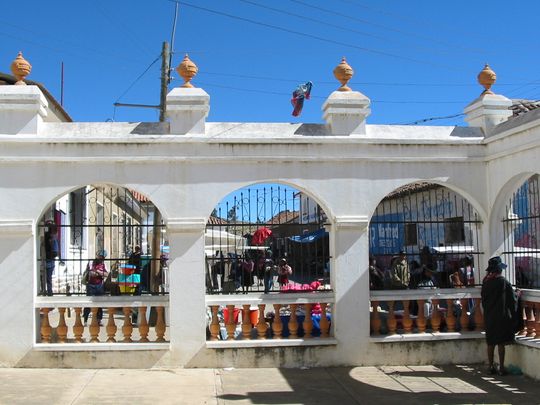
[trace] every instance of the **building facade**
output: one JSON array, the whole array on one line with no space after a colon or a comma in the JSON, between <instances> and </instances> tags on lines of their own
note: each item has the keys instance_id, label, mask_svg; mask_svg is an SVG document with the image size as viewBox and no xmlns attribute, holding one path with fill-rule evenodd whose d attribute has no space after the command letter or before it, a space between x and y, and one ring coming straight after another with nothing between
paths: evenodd
<instances>
[{"instance_id":1,"label":"building facade","mask_svg":"<svg viewBox=\"0 0 540 405\"><path fill-rule=\"evenodd\" d=\"M503 221L513 214L506 209L513 194L530 175L540 172L540 109L511 119L510 100L488 91L464 107L468 127L366 125L370 109L369 98L357 91L332 92L322 107L326 124L310 125L283 123L206 123L211 97L200 88L174 88L167 97L168 123L84 123L51 121L47 100L37 86L0 86L0 189L4 200L0 208L0 273L2 277L0 347L0 364L8 366L80 366L147 367L157 365L192 367L226 366L368 365L372 364L474 362L483 360L482 340L477 337L434 336L388 341L371 336L369 276L370 225L381 201L405 185L422 182L444 186L469 203L476 214L477 268L485 268L489 257L504 251ZM39 222L55 202L71 192L93 184L112 185L136 191L152 202L161 215L168 239L169 294L164 297L39 297ZM277 183L294 187L319 205L326 215L325 228L329 234L331 291L290 295L281 294L216 297L206 295L205 229L216 204L233 191L257 183ZM266 339L265 307L302 306L309 310L318 303L331 310L331 324L319 339ZM250 339L249 322L244 340L214 340L218 307L250 311L254 304L260 316L255 326L260 339ZM86 306L109 308L108 343L99 338L105 329L94 323L89 327L63 325L66 314ZM143 337L147 326L130 320L130 308L144 309L157 306L156 343L130 342L130 329L138 326ZM516 347L508 356L521 358L524 371L537 355L524 355L524 347ZM78 343L55 343L56 335L66 342L66 327ZM122 308L124 326L115 325L116 308ZM124 328L125 343L114 342L114 335ZM280 324L275 318L271 327L280 336ZM227 320L226 326L231 334L238 326ZM310 329L313 325L306 320L303 328ZM321 332L327 327L322 316Z\"/></svg>"}]
</instances>

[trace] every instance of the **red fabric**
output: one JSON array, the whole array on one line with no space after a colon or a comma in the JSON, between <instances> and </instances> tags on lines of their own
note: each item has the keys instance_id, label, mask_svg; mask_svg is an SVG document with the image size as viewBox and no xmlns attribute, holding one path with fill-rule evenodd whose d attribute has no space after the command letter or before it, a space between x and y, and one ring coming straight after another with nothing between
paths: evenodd
<instances>
[{"instance_id":1,"label":"red fabric","mask_svg":"<svg viewBox=\"0 0 540 405\"><path fill-rule=\"evenodd\" d=\"M264 227L257 229L254 233L252 239L252 244L255 245L259 246L263 244L266 239L272 235L272 231L265 227Z\"/></svg>"}]
</instances>

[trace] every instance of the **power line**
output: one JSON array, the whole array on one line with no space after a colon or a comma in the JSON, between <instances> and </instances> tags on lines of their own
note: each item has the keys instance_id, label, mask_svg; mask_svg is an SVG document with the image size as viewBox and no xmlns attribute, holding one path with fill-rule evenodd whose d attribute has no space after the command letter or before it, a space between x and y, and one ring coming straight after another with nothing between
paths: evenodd
<instances>
[{"instance_id":1,"label":"power line","mask_svg":"<svg viewBox=\"0 0 540 405\"><path fill-rule=\"evenodd\" d=\"M121 98L130 91L133 86L144 76L157 61L161 59L161 53L144 71L140 74L124 92L116 99L115 103L118 103Z\"/></svg>"},{"instance_id":2,"label":"power line","mask_svg":"<svg viewBox=\"0 0 540 405\"><path fill-rule=\"evenodd\" d=\"M117 18L111 18L107 13L101 6L99 3L99 0L96 0L92 2L99 13L101 13L115 29L118 29L123 35L127 39L148 55L151 55L150 49L143 46L143 41L140 40L140 38L134 39L138 36L129 28L122 24L121 19ZM131 31L129 36L127 32ZM119 29L119 24L122 29Z\"/></svg>"},{"instance_id":3,"label":"power line","mask_svg":"<svg viewBox=\"0 0 540 405\"><path fill-rule=\"evenodd\" d=\"M359 85L382 86L386 86L397 87L395 86L414 87L478 87L479 85L475 83L418 83L410 82L406 83L390 82L366 82L350 81L349 84L355 86ZM242 74L225 73L205 71L206 70L199 70L199 75L203 74L248 79L279 82L298 83L303 81L299 79L285 79L273 77ZM326 81L312 80L314 83L326 85L336 85L337 81ZM516 86L521 84L513 83L497 83L496 86Z\"/></svg>"},{"instance_id":4,"label":"power line","mask_svg":"<svg viewBox=\"0 0 540 405\"><path fill-rule=\"evenodd\" d=\"M220 88L239 91L263 94L290 97L292 92L288 93L282 92L269 91L257 89L252 89L218 84L206 82L200 82L199 80L198 84L210 87ZM411 100L382 100L372 99L371 102L374 103L401 104L460 104L465 105L467 102L462 101L425 101L417 100L419 101ZM327 97L310 94L312 99L326 99Z\"/></svg>"},{"instance_id":5,"label":"power line","mask_svg":"<svg viewBox=\"0 0 540 405\"><path fill-rule=\"evenodd\" d=\"M456 113L458 114L454 114L446 116L432 117L421 119L411 122L407 123L395 124L390 124L393 125L418 125L418 124L432 121L439 120L455 118L460 117L466 115L463 113Z\"/></svg>"},{"instance_id":6,"label":"power line","mask_svg":"<svg viewBox=\"0 0 540 405\"><path fill-rule=\"evenodd\" d=\"M453 48L458 47L469 52L478 52L478 50L467 48L453 44L450 44L443 41L436 40L430 37L426 37L413 33L376 23L366 20L361 19L342 13L331 10L325 8L312 5L301 0L289 0L292 2L297 3L310 8L319 10L327 13L336 15L344 18L364 24L369 25L391 31L401 34L406 35L428 41L444 45L448 47Z\"/></svg>"},{"instance_id":7,"label":"power line","mask_svg":"<svg viewBox=\"0 0 540 405\"><path fill-rule=\"evenodd\" d=\"M250 0L238 0L238 1L271 11L286 15L295 17L300 19L303 21L309 21L326 26L327 27L331 27L343 31L358 34L385 41L400 42L404 42L391 38L385 37L346 27L342 25L333 24L326 21L321 20L313 18L303 15L294 13L284 10L260 4ZM434 52L441 53L441 50L437 48L412 45L409 44L411 47L422 50L428 50Z\"/></svg>"},{"instance_id":8,"label":"power line","mask_svg":"<svg viewBox=\"0 0 540 405\"><path fill-rule=\"evenodd\" d=\"M247 18L199 6L179 0L166 0L172 2L176 2L188 7L208 12L214 14L249 23L300 36L305 37L332 44L346 47L383 56L389 57L416 63L445 68L449 70L459 71L463 70L457 68L430 62L406 57L391 53L374 49L358 46L353 44L349 44L334 40L306 33L275 25L257 21Z\"/></svg>"}]
</instances>

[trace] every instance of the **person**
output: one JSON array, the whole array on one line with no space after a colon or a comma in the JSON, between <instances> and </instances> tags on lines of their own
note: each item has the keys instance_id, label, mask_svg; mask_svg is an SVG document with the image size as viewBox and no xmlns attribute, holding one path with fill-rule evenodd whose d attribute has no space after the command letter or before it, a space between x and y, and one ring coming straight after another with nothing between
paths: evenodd
<instances>
[{"instance_id":1,"label":"person","mask_svg":"<svg viewBox=\"0 0 540 405\"><path fill-rule=\"evenodd\" d=\"M292 269L290 265L288 265L287 261L285 258L281 258L279 262L278 273L278 282L280 286L286 285L289 281L288 277L293 273Z\"/></svg>"},{"instance_id":2,"label":"person","mask_svg":"<svg viewBox=\"0 0 540 405\"><path fill-rule=\"evenodd\" d=\"M369 270L369 274L370 290L382 290L384 287L384 274L377 266L376 260L373 256L370 260Z\"/></svg>"},{"instance_id":3,"label":"person","mask_svg":"<svg viewBox=\"0 0 540 405\"><path fill-rule=\"evenodd\" d=\"M415 287L413 288L424 289L436 288L436 283L434 280L434 269L430 266L422 266L421 271L417 277L414 283ZM412 280L411 283L412 285Z\"/></svg>"},{"instance_id":4,"label":"person","mask_svg":"<svg viewBox=\"0 0 540 405\"><path fill-rule=\"evenodd\" d=\"M141 272L142 268L141 252L141 248L139 245L135 245L132 252L129 257L128 260L128 264L135 266L135 268L134 273L142 276ZM134 295L140 295L141 293L141 283L139 283L139 284Z\"/></svg>"},{"instance_id":5,"label":"person","mask_svg":"<svg viewBox=\"0 0 540 405\"><path fill-rule=\"evenodd\" d=\"M88 273L88 282L86 286L86 296L99 296L104 295L104 282L107 278L108 272L106 268L105 259L107 256L107 250L100 250L96 255L95 259L88 263L87 267ZM85 307L83 313L84 324L86 325L90 312L90 308ZM100 324L104 313L100 307L97 312L97 319Z\"/></svg>"},{"instance_id":6,"label":"person","mask_svg":"<svg viewBox=\"0 0 540 405\"><path fill-rule=\"evenodd\" d=\"M252 258L248 256L241 262L242 276L242 290L244 294L248 293L249 289L253 284L253 278L254 262Z\"/></svg>"},{"instance_id":7,"label":"person","mask_svg":"<svg viewBox=\"0 0 540 405\"><path fill-rule=\"evenodd\" d=\"M474 287L475 283L475 279L473 261L473 256L467 255L462 261L462 266L459 270L460 274L460 279L463 286L468 287Z\"/></svg>"},{"instance_id":8,"label":"person","mask_svg":"<svg viewBox=\"0 0 540 405\"><path fill-rule=\"evenodd\" d=\"M272 252L269 250L267 250L265 255L264 264L264 294L269 293L269 292L273 286L274 280L274 262L272 258Z\"/></svg>"},{"instance_id":9,"label":"person","mask_svg":"<svg viewBox=\"0 0 540 405\"><path fill-rule=\"evenodd\" d=\"M391 287L394 289L407 289L409 285L410 275L407 261L405 251L401 250L399 253L399 256L393 258L391 265Z\"/></svg>"},{"instance_id":10,"label":"person","mask_svg":"<svg viewBox=\"0 0 540 405\"><path fill-rule=\"evenodd\" d=\"M515 339L515 333L518 319L517 306L517 296L511 285L503 276L502 271L507 267L498 255L488 260L487 274L483 279L481 291L481 302L483 307L484 315L488 361L489 365L488 372L492 374L506 375L506 371L504 367L505 355L505 346L514 343ZM495 346L498 346L499 364L499 369L497 370L494 364L494 354Z\"/></svg>"},{"instance_id":11,"label":"person","mask_svg":"<svg viewBox=\"0 0 540 405\"><path fill-rule=\"evenodd\" d=\"M44 237L45 256L46 282L46 293L49 297L53 295L52 282L52 277L54 273L55 267L55 260L59 255L59 246L57 236L57 226L51 219L46 222L46 231Z\"/></svg>"}]
</instances>

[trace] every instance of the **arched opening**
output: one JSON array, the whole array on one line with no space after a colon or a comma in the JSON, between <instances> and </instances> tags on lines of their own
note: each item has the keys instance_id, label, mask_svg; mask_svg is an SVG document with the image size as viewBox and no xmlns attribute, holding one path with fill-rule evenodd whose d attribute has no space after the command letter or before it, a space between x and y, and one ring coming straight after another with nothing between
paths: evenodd
<instances>
[{"instance_id":1,"label":"arched opening","mask_svg":"<svg viewBox=\"0 0 540 405\"><path fill-rule=\"evenodd\" d=\"M370 236L370 289L403 289L427 287L435 287L446 288L478 285L480 280L474 269L480 254L480 226L482 222L476 209L460 194L439 184L428 182L416 182L399 188L388 195L379 203L371 219L369 230Z\"/></svg>"},{"instance_id":2,"label":"arched opening","mask_svg":"<svg viewBox=\"0 0 540 405\"><path fill-rule=\"evenodd\" d=\"M205 233L206 275L207 294L266 292L278 292L323 290L330 291L330 261L329 238L324 226L327 221L327 217L323 209L311 196L289 185L273 183L261 183L236 190L221 200L210 215Z\"/></svg>"},{"instance_id":3,"label":"arched opening","mask_svg":"<svg viewBox=\"0 0 540 405\"><path fill-rule=\"evenodd\" d=\"M90 284L102 282L105 293L113 295L146 294L168 293L167 272L168 246L165 227L159 211L149 199L137 191L120 186L101 184L91 184L74 190L60 197L46 209L38 222L37 268L39 272L37 291L38 295L86 295ZM98 256L102 256L102 261L107 272L103 279L85 279L85 270L92 265Z\"/></svg>"},{"instance_id":4,"label":"arched opening","mask_svg":"<svg viewBox=\"0 0 540 405\"><path fill-rule=\"evenodd\" d=\"M539 174L534 174L521 184L509 199L505 208L506 215L503 219L503 261L509 265L505 270L505 277L520 288L540 288L540 248L539 243L540 233L540 203Z\"/></svg>"}]
</instances>

